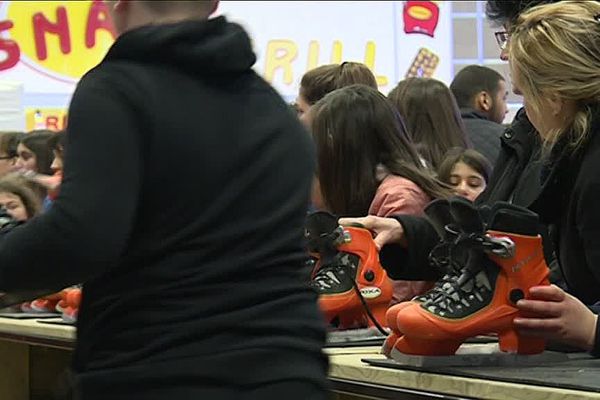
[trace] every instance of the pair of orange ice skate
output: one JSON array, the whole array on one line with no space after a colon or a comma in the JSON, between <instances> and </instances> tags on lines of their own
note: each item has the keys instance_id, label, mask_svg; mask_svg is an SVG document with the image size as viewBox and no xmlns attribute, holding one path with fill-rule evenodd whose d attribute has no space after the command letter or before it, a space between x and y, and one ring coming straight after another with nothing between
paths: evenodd
<instances>
[{"instance_id":1,"label":"pair of orange ice skate","mask_svg":"<svg viewBox=\"0 0 600 400\"><path fill-rule=\"evenodd\" d=\"M81 300L81 288L68 288L62 290L62 291L45 297L21 304L21 310L25 312L50 313L55 312L60 312L64 320L70 322L74 322L77 318L78 311Z\"/></svg>"},{"instance_id":2,"label":"pair of orange ice skate","mask_svg":"<svg viewBox=\"0 0 600 400\"><path fill-rule=\"evenodd\" d=\"M441 239L430 255L430 263L439 269L443 276L432 289L410 301L401 303L388 308L392 293L391 284L379 261L378 252L369 231L360 227L339 227L335 217L325 213L313 213L307 220L307 234L310 252L318 254L319 260L312 274L312 285L318 293L320 306L328 322L342 329L376 325L388 326L390 332L382 349L389 356L394 348L405 354L434 355L452 355L467 338L490 333L497 333L501 351L523 354L534 354L544 351L544 340L522 337L514 330L512 321L519 314L515 304L519 299L527 298L529 287L548 284L548 269L544 259L541 238L538 234L538 216L526 209L502 202L486 209L476 208L468 201L461 198L447 200L436 200L429 205L425 212Z\"/></svg>"}]
</instances>

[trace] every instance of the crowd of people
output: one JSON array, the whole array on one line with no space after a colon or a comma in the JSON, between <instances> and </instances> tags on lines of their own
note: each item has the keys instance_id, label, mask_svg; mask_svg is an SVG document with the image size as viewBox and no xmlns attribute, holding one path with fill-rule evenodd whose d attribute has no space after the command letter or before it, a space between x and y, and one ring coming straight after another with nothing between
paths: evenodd
<instances>
[{"instance_id":1,"label":"crowd of people","mask_svg":"<svg viewBox=\"0 0 600 400\"><path fill-rule=\"evenodd\" d=\"M451 88L461 106L478 107L474 113L465 108L461 113L465 121L470 121L469 142L489 144L500 142L498 157L493 163L493 173L489 175L485 157L470 150L451 150L447 156L446 165L434 172L439 179L455 185L456 194L467 197L480 207L492 206L500 200L530 209L539 215L547 264L552 268L552 286L531 287L529 298L518 301L516 306L524 313L513 321L521 334L546 338L600 354L600 344L597 315L599 297L597 289L600 280L598 235L600 221L593 205L598 186L596 143L599 132L600 102L600 3L596 1L580 2L503 2L487 1L488 17L506 29L497 35L502 52L500 57L509 61L514 92L523 96L525 106L506 130L485 130L485 126L493 127L506 111L501 105L499 112L493 112L495 100L506 98L504 78L488 71L476 79L477 72L486 71L481 67L470 67L458 74ZM382 218L375 215L356 219L343 219L341 223L360 223L375 232L382 262L392 277L440 279L439 273L427 261L430 252L440 238L427 219L404 213L398 213L390 218ZM493 82L499 93L480 94L488 86L485 82ZM466 90L464 73L470 82L482 82L471 91ZM463 190L471 182L471 188L480 187L480 192ZM475 93L470 101L465 93ZM477 139L477 132L487 137ZM492 150L481 146L481 152Z\"/></svg>"},{"instance_id":2,"label":"crowd of people","mask_svg":"<svg viewBox=\"0 0 600 400\"><path fill-rule=\"evenodd\" d=\"M600 280L600 216L593 205L599 189L600 81L600 1L487 1L487 17L504 30L496 35L503 59L510 62L510 79L487 67L471 65L459 70L449 86L432 78L410 78L400 81L387 95L380 92L374 74L362 63L348 62L315 68L303 75L293 114L277 93L251 69L256 59L245 31L222 17L208 19L218 2L115 1L110 8L119 37L102 63L81 79L70 108L68 133L33 132L0 134L0 205L13 219L24 223L0 236L0 291L58 289L83 282L84 287L74 364L76 392L84 399L119 397L153 399L194 395L220 399L286 396L291 399L325 399L327 362L321 351L326 331L313 294L301 277L306 254L301 234L307 210L326 210L341 218L340 224L361 224L373 232L383 265L394 284L393 304L408 301L430 289L441 276L427 258L440 237L423 212L432 201L460 195L480 208L502 201L527 208L539 216L545 256L553 285L530 288L529 297L515 303L524 315L513 322L521 334L545 338L600 355L597 310ZM526 105L506 126L508 81ZM190 115L202 115L200 127Z\"/></svg>"},{"instance_id":3,"label":"crowd of people","mask_svg":"<svg viewBox=\"0 0 600 400\"><path fill-rule=\"evenodd\" d=\"M38 214L49 207L57 195L61 180L62 172L62 162L64 150L65 132L56 132L45 130L39 130L28 132L0 132L0 187L12 189L0 192L0 205L14 218L20 221L24 221Z\"/></svg>"}]
</instances>

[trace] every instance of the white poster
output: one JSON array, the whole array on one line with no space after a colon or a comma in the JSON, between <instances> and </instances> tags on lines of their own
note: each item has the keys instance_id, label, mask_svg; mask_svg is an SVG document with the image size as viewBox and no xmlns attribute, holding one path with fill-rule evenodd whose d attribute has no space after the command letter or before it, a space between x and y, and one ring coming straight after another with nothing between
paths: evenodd
<instances>
[{"instance_id":1,"label":"white poster","mask_svg":"<svg viewBox=\"0 0 600 400\"><path fill-rule=\"evenodd\" d=\"M319 65L349 61L363 62L370 67L375 74L381 90L386 93L408 74L419 76L432 76L447 83L451 81L452 56L451 51L451 2L429 1L222 1L218 12L246 27L253 41L258 60L255 68L289 100L297 95L299 82L304 72ZM416 68L410 69L418 56Z\"/></svg>"},{"instance_id":2,"label":"white poster","mask_svg":"<svg viewBox=\"0 0 600 400\"><path fill-rule=\"evenodd\" d=\"M252 39L257 56L256 71L269 80L288 101L296 97L300 78L306 71L319 65L349 61L363 62L374 71L381 89L385 94L400 80L408 75L421 76L432 76L448 83L451 78L451 22L449 2L433 1L221 1L217 15L223 14L246 27ZM79 78L88 70L101 61L113 41L114 33L106 7L100 0L88 1L0 1L0 80L24 83L24 99L35 99L38 104L26 104L30 106L46 106L44 98L65 98L65 107Z\"/></svg>"}]
</instances>

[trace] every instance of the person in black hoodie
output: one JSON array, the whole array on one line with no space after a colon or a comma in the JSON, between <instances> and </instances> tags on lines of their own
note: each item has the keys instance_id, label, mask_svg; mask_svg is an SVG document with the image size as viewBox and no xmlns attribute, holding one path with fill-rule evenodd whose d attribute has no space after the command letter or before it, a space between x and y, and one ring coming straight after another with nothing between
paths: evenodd
<instances>
[{"instance_id":1,"label":"person in black hoodie","mask_svg":"<svg viewBox=\"0 0 600 400\"><path fill-rule=\"evenodd\" d=\"M222 18L207 19L217 2L108 1L117 31L122 32L102 62L81 79L70 104L64 178L58 198L49 212L0 237L0 290L10 293L34 290L51 292L84 281L73 364L76 396L81 399L283 399L327 399L327 361L322 352L326 329L317 305L316 295L301 279L304 259L303 226L316 159L310 137L275 90L251 69L256 60L249 37L241 27Z\"/></svg>"}]
</instances>

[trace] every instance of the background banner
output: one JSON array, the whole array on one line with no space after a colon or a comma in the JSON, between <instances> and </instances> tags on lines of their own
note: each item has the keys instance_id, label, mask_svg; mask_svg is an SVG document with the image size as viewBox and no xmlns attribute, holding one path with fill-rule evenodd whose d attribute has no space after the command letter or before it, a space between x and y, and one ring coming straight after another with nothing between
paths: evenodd
<instances>
[{"instance_id":1,"label":"background banner","mask_svg":"<svg viewBox=\"0 0 600 400\"><path fill-rule=\"evenodd\" d=\"M386 94L400 80L407 76L431 76L448 83L451 78L451 15L449 2L435 1L222 1L217 13L243 25L250 33L258 59L254 69L268 80L289 101L296 97L301 76L308 70L320 65L345 61L359 61L369 66L375 74L381 90ZM38 108L48 106L57 107L56 98L64 100L58 108L66 107L77 82L83 74L101 61L114 39L114 32L106 6L101 0L88 1L0 1L0 80L23 82L26 107Z\"/></svg>"}]
</instances>

